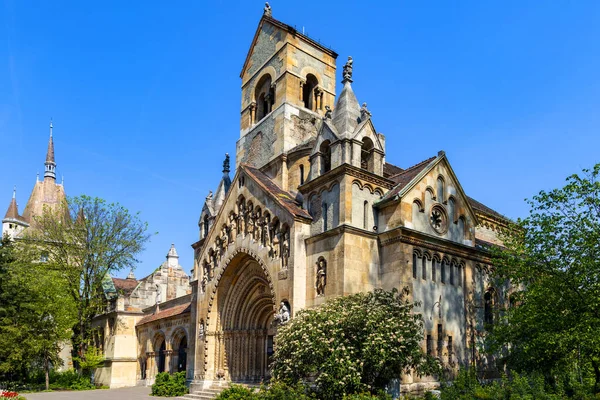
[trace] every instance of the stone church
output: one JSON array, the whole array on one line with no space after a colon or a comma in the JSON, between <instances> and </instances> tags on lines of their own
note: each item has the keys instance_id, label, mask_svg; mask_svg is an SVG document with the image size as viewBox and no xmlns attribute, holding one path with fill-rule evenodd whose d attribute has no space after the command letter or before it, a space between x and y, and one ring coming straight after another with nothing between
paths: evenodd
<instances>
[{"instance_id":1,"label":"stone church","mask_svg":"<svg viewBox=\"0 0 600 400\"><path fill-rule=\"evenodd\" d=\"M240 137L237 142L233 178L228 155L223 164L223 178L206 198L198 223L200 239L193 244L194 265L189 278L179 263L174 245L164 261L149 277L138 280L131 274L127 279L109 278L105 281L106 312L95 319L97 345L103 349L107 364L96 372L97 381L113 387L152 383L157 372L186 371L192 393L222 381L257 382L267 379L277 326L304 308L315 307L332 298L374 289L408 288L411 298L422 305L414 311L422 313L425 323L423 350L440 358L448 372L468 363L483 371L493 366L477 349L496 308L507 294L490 284L487 273L491 261L485 248L500 242L496 233L508 223L505 217L466 195L444 151L432 151L432 156L412 166L397 166L386 162L386 137L376 129L376 122L365 102L361 103L352 88L353 70L361 66L350 57L342 61L341 90L336 98L337 53L274 18L268 4L260 20L241 71ZM419 391L436 385L432 377L401 376L402 390ZM12 202L2 225L18 231L28 224L27 209L21 218ZM65 196L61 188L45 184L47 177L54 186L53 157L48 159L44 183L38 183L35 190Z\"/></svg>"},{"instance_id":2,"label":"stone church","mask_svg":"<svg viewBox=\"0 0 600 400\"><path fill-rule=\"evenodd\" d=\"M257 28L241 72L240 137L236 145L236 165L234 177L230 180L228 157L223 166L224 175L215 192L208 195L199 221L200 240L194 244L195 263L191 282L192 287L187 370L192 389L207 387L216 380L259 381L268 378L278 320L292 317L303 308L318 306L331 298L379 288L408 288L425 320L423 350L439 357L450 372L463 364L475 364L482 369L488 368L477 349L500 293L488 283L486 272L490 262L486 247L498 243L497 232L508 222L503 216L466 195L443 150L413 166L401 167L386 162L386 137L376 129L375 120L365 102L361 103L352 89L354 61L350 56L344 61L340 92L336 99L336 53L273 17L268 4ZM431 377L402 376L403 390L420 390L435 385Z\"/></svg>"}]
</instances>

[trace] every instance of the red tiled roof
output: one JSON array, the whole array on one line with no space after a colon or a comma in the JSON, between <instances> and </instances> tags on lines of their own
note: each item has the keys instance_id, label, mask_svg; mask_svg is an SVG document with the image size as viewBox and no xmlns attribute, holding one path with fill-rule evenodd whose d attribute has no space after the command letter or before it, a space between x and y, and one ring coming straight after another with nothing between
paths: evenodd
<instances>
[{"instance_id":1,"label":"red tiled roof","mask_svg":"<svg viewBox=\"0 0 600 400\"><path fill-rule=\"evenodd\" d=\"M285 209L295 216L297 216L308 219L312 219L308 211L302 208L300 203L289 193L281 189L266 175L258 169L243 164L242 167L246 172L250 176Z\"/></svg>"},{"instance_id":2,"label":"red tiled roof","mask_svg":"<svg viewBox=\"0 0 600 400\"><path fill-rule=\"evenodd\" d=\"M142 325L154 321L175 316L191 312L191 303L187 303L181 305L175 306L164 310L158 311L160 312L154 314L148 315L142 318L136 325Z\"/></svg>"},{"instance_id":3,"label":"red tiled roof","mask_svg":"<svg viewBox=\"0 0 600 400\"><path fill-rule=\"evenodd\" d=\"M488 207L482 203L472 198L467 196L469 203L474 210L494 217L506 220L508 220L509 219L496 211Z\"/></svg>"},{"instance_id":4,"label":"red tiled roof","mask_svg":"<svg viewBox=\"0 0 600 400\"><path fill-rule=\"evenodd\" d=\"M139 282L137 280L133 279L112 278L113 283L117 292L121 292L125 295L130 295L132 291L136 288Z\"/></svg>"},{"instance_id":5,"label":"red tiled roof","mask_svg":"<svg viewBox=\"0 0 600 400\"><path fill-rule=\"evenodd\" d=\"M383 168L383 173L384 177L388 178L388 177L396 175L404 171L403 169L395 165L385 162Z\"/></svg>"},{"instance_id":6,"label":"red tiled roof","mask_svg":"<svg viewBox=\"0 0 600 400\"><path fill-rule=\"evenodd\" d=\"M396 186L386 194L382 200L384 201L392 198L396 195L437 157L434 156L419 163L399 173L388 178L396 183Z\"/></svg>"}]
</instances>

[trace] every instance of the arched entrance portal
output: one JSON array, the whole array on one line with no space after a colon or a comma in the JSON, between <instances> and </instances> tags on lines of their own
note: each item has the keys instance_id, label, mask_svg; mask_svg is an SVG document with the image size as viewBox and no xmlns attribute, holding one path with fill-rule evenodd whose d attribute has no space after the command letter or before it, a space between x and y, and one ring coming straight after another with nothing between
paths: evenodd
<instances>
[{"instance_id":1,"label":"arched entrance portal","mask_svg":"<svg viewBox=\"0 0 600 400\"><path fill-rule=\"evenodd\" d=\"M275 311L275 302L269 277L257 260L244 253L240 253L229 262L217 285L215 306L210 313L214 335L209 335L209 342L213 341L215 358L212 364L214 377L228 379L234 381L260 381L268 377L268 352L274 333L272 323Z\"/></svg>"}]
</instances>

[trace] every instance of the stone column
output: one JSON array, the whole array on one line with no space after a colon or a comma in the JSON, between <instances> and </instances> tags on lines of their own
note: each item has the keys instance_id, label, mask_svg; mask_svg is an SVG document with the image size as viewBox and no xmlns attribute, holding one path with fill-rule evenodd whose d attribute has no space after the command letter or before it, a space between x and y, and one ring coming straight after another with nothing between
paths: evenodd
<instances>
[{"instance_id":1,"label":"stone column","mask_svg":"<svg viewBox=\"0 0 600 400\"><path fill-rule=\"evenodd\" d=\"M256 118L256 102L253 101L250 105L250 126L252 126L255 124Z\"/></svg>"},{"instance_id":2,"label":"stone column","mask_svg":"<svg viewBox=\"0 0 600 400\"><path fill-rule=\"evenodd\" d=\"M322 91L320 88L316 87L314 90L315 106L316 104L315 111L322 110L322 106L321 102L322 98Z\"/></svg>"},{"instance_id":3,"label":"stone column","mask_svg":"<svg viewBox=\"0 0 600 400\"><path fill-rule=\"evenodd\" d=\"M306 82L305 81L301 79L300 81L299 90L299 99L301 103L303 100L303 88Z\"/></svg>"},{"instance_id":4,"label":"stone column","mask_svg":"<svg viewBox=\"0 0 600 400\"><path fill-rule=\"evenodd\" d=\"M172 373L173 371L172 361L172 357L173 351L171 350L166 350L164 351L165 355L165 372Z\"/></svg>"}]
</instances>

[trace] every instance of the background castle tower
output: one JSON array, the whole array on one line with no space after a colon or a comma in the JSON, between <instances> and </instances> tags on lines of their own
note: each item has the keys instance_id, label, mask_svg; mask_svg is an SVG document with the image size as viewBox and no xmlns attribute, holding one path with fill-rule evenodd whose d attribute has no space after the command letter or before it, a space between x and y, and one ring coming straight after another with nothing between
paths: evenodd
<instances>
[{"instance_id":1,"label":"background castle tower","mask_svg":"<svg viewBox=\"0 0 600 400\"><path fill-rule=\"evenodd\" d=\"M6 213L2 221L2 235L8 235L9 239L13 239L19 235L23 230L29 226L29 225L22 216L19 215L17 202L16 201L16 186L13 190L12 198Z\"/></svg>"}]
</instances>

